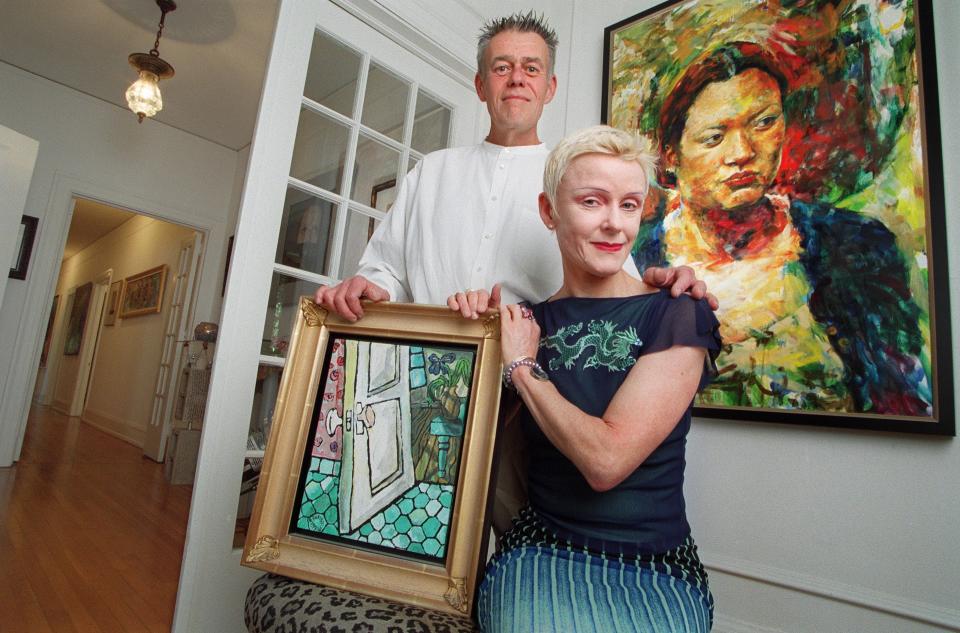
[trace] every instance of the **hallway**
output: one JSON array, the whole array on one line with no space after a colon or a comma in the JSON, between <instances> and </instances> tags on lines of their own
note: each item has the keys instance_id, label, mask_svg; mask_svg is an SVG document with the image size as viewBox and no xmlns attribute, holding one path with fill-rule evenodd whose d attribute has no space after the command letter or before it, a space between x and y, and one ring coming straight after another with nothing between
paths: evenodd
<instances>
[{"instance_id":1,"label":"hallway","mask_svg":"<svg viewBox=\"0 0 960 633\"><path fill-rule=\"evenodd\" d=\"M192 488L188 486L169 486L163 475L163 466L143 457L140 449L102 432L76 418L69 418L46 408L32 408L20 460L14 467L0 470L0 633L34 633L80 631L125 632L170 631Z\"/></svg>"}]
</instances>

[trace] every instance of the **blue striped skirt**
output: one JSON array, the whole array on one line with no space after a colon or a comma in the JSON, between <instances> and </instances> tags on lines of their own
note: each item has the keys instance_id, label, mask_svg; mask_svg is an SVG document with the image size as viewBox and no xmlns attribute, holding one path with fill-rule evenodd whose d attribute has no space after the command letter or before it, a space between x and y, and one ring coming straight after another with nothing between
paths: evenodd
<instances>
[{"instance_id":1,"label":"blue striped skirt","mask_svg":"<svg viewBox=\"0 0 960 633\"><path fill-rule=\"evenodd\" d=\"M488 564L478 594L477 619L484 633L582 633L602 632L709 633L712 624L713 604L706 577L691 537L678 547L663 554L631 556L613 555L588 550L559 539L542 526L534 513L527 508L501 540L500 551Z\"/></svg>"}]
</instances>

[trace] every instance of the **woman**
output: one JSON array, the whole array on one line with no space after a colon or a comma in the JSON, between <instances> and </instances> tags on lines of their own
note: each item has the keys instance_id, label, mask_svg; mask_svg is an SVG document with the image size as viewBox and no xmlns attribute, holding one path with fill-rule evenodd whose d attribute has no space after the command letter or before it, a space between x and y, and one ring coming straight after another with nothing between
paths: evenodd
<instances>
[{"instance_id":1,"label":"woman","mask_svg":"<svg viewBox=\"0 0 960 633\"><path fill-rule=\"evenodd\" d=\"M501 338L505 384L517 390L524 404L519 420L527 440L529 504L501 540L498 554L489 562L478 600L478 617L484 632L589 631L709 631L713 603L687 522L682 489L685 439L689 428L691 399L706 379L719 346L718 323L706 303L684 296L674 299L621 270L637 234L643 205L655 162L641 138L602 125L579 132L561 142L549 155L539 202L542 222L556 233L563 265L563 285L551 298L531 308L514 305L501 307ZM460 292L448 302L453 307L470 298Z\"/></svg>"},{"instance_id":2,"label":"woman","mask_svg":"<svg viewBox=\"0 0 960 633\"><path fill-rule=\"evenodd\" d=\"M921 314L910 294L907 270L893 235L879 221L828 205L795 200L774 190L786 134L783 103L788 84L769 55L759 45L739 42L722 46L688 67L663 102L658 133L666 186L675 190L659 222L646 224L638 244L637 266L666 262L690 265L719 297L723 339L728 347L718 359L720 375L701 396L709 404L923 415L930 415L931 387L919 359L923 342L917 325Z\"/></svg>"}]
</instances>

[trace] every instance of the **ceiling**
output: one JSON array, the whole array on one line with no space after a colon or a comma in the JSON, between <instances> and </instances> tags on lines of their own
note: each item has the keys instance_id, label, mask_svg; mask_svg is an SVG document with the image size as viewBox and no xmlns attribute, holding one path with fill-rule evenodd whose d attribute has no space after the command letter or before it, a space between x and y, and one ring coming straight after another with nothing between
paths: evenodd
<instances>
[{"instance_id":1,"label":"ceiling","mask_svg":"<svg viewBox=\"0 0 960 633\"><path fill-rule=\"evenodd\" d=\"M62 260L66 260L79 252L103 236L112 231L128 220L134 217L134 213L126 211L94 201L77 197Z\"/></svg>"},{"instance_id":2,"label":"ceiling","mask_svg":"<svg viewBox=\"0 0 960 633\"><path fill-rule=\"evenodd\" d=\"M175 76L160 83L165 108L154 119L237 151L250 143L277 12L277 0L179 0L177 10L167 14L159 54L175 68ZM126 62L129 53L149 51L153 46L161 13L153 0L0 0L0 60L125 109L124 91L136 78L136 71ZM143 125L157 124L148 120Z\"/></svg>"}]
</instances>

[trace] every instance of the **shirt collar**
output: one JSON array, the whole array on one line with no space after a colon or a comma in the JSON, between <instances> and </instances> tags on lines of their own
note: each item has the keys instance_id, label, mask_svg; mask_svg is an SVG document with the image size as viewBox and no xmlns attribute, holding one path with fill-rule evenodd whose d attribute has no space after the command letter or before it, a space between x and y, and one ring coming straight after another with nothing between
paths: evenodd
<instances>
[{"instance_id":1,"label":"shirt collar","mask_svg":"<svg viewBox=\"0 0 960 633\"><path fill-rule=\"evenodd\" d=\"M542 153L547 151L545 144L541 143L536 145L514 146L507 147L489 142L485 140L479 144L484 150L498 153L501 152L506 152L518 155L526 155Z\"/></svg>"}]
</instances>

